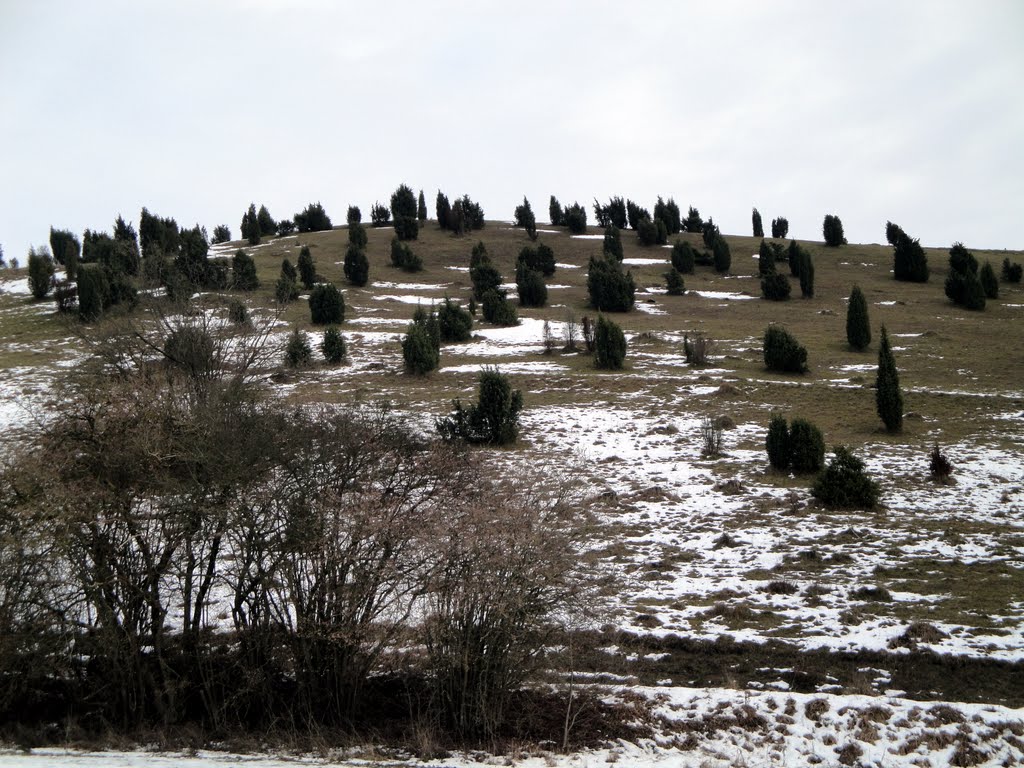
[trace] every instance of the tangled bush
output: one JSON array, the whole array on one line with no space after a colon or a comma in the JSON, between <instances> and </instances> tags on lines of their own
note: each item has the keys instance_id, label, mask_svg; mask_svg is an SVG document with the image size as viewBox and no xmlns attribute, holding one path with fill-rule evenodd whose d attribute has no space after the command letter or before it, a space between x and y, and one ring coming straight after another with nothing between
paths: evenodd
<instances>
[{"instance_id":1,"label":"tangled bush","mask_svg":"<svg viewBox=\"0 0 1024 768\"><path fill-rule=\"evenodd\" d=\"M519 417L523 404L521 391L512 389L508 377L500 373L497 368L492 369L484 368L480 374L478 403L464 408L459 399L453 401L453 412L448 416L436 422L436 428L445 440L464 440L470 443L504 445L516 441L519 429Z\"/></svg>"}]
</instances>

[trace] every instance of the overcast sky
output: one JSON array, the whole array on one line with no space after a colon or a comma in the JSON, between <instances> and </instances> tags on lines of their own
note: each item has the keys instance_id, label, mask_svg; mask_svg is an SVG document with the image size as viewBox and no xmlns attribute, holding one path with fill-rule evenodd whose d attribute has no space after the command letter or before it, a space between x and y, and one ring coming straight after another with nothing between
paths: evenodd
<instances>
[{"instance_id":1,"label":"overcast sky","mask_svg":"<svg viewBox=\"0 0 1024 768\"><path fill-rule=\"evenodd\" d=\"M714 217L724 233L750 234L751 207L759 207L765 222L785 214L793 237L820 240L823 214L839 214L850 242L884 242L884 224L890 218L926 245L1024 248L1024 2L1002 2L574 2L351 2L263 0L90 1L0 0L0 242L8 259L47 241L49 227L109 230L119 212L137 225L142 205L185 226L227 223L238 238L241 215L251 200L281 219L319 199L337 224L344 222L346 205L386 201L401 181L426 192L430 214L439 187L451 198L468 192L490 218L508 219L525 194L544 220L550 195L587 204L619 194L650 208L659 194Z\"/></svg>"}]
</instances>

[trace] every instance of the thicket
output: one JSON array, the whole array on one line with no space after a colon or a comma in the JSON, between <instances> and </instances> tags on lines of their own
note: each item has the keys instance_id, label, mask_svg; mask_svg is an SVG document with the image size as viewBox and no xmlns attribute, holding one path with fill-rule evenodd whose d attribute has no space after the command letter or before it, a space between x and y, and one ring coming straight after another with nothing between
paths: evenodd
<instances>
[{"instance_id":1,"label":"thicket","mask_svg":"<svg viewBox=\"0 0 1024 768\"><path fill-rule=\"evenodd\" d=\"M842 446L834 446L834 455L826 468L816 480L812 487L812 495L828 507L836 509L872 509L877 506L879 498L879 487L866 473L864 462L853 454L849 448Z\"/></svg>"},{"instance_id":2,"label":"thicket","mask_svg":"<svg viewBox=\"0 0 1024 768\"><path fill-rule=\"evenodd\" d=\"M1011 263L1009 258L1004 258L1001 273L1002 280L1009 283L1020 283L1024 274L1024 266L1017 263Z\"/></svg>"},{"instance_id":3,"label":"thicket","mask_svg":"<svg viewBox=\"0 0 1024 768\"><path fill-rule=\"evenodd\" d=\"M882 325L876 382L876 403L877 411L889 433L901 431L903 418L903 401L899 381L898 373L885 326Z\"/></svg>"},{"instance_id":4,"label":"thicket","mask_svg":"<svg viewBox=\"0 0 1024 768\"><path fill-rule=\"evenodd\" d=\"M577 202L575 202L565 207L562 213L562 220L564 224L572 234L585 234L587 226L587 216L586 209Z\"/></svg>"},{"instance_id":5,"label":"thicket","mask_svg":"<svg viewBox=\"0 0 1024 768\"><path fill-rule=\"evenodd\" d=\"M629 311L634 307L635 287L631 273L623 273L621 265L615 257L602 254L602 256L592 256L589 261L587 284L589 297L591 306L600 311Z\"/></svg>"},{"instance_id":6,"label":"thicket","mask_svg":"<svg viewBox=\"0 0 1024 768\"><path fill-rule=\"evenodd\" d=\"M771 227L772 238L779 238L783 239L788 236L789 228L789 221L784 217L779 217L772 220Z\"/></svg>"},{"instance_id":7,"label":"thicket","mask_svg":"<svg viewBox=\"0 0 1024 768\"><path fill-rule=\"evenodd\" d=\"M213 244L220 244L229 242L231 239L231 232L228 225L222 224L214 227L211 242Z\"/></svg>"},{"instance_id":8,"label":"thicket","mask_svg":"<svg viewBox=\"0 0 1024 768\"><path fill-rule=\"evenodd\" d=\"M780 326L772 324L768 326L765 332L763 344L763 355L766 367L769 371L804 373L807 369L807 352L788 331Z\"/></svg>"},{"instance_id":9,"label":"thicket","mask_svg":"<svg viewBox=\"0 0 1024 768\"><path fill-rule=\"evenodd\" d=\"M516 441L519 431L519 416L523 406L522 391L512 389L509 379L496 368L485 368L480 372L478 401L476 405L463 406L459 398L452 401L452 412L447 416L435 422L436 429L445 441L461 440L473 444L507 445Z\"/></svg>"},{"instance_id":10,"label":"thicket","mask_svg":"<svg viewBox=\"0 0 1024 768\"><path fill-rule=\"evenodd\" d=\"M315 286L310 293L309 302L312 323L320 325L332 325L344 322L345 304L343 295L337 287L330 283L320 283Z\"/></svg>"},{"instance_id":11,"label":"thicket","mask_svg":"<svg viewBox=\"0 0 1024 768\"><path fill-rule=\"evenodd\" d=\"M626 205L622 197L611 197L607 205L601 205L595 197L593 208L597 225L602 228L607 229L611 226L621 230L625 228L628 222Z\"/></svg>"},{"instance_id":12,"label":"thicket","mask_svg":"<svg viewBox=\"0 0 1024 768\"><path fill-rule=\"evenodd\" d=\"M667 243L668 231L663 220L659 218L654 220L645 217L640 219L637 225L637 234L639 245L644 246L663 245Z\"/></svg>"},{"instance_id":13,"label":"thicket","mask_svg":"<svg viewBox=\"0 0 1024 768\"><path fill-rule=\"evenodd\" d=\"M324 231L332 229L332 222L321 203L319 202L309 204L300 212L295 214L293 218L296 228L300 233L320 231Z\"/></svg>"},{"instance_id":14,"label":"thicket","mask_svg":"<svg viewBox=\"0 0 1024 768\"><path fill-rule=\"evenodd\" d=\"M653 218L656 222L660 221L665 229L667 240L667 235L674 235L679 234L682 230L682 222L680 210L674 199L670 197L666 202L659 196L653 209Z\"/></svg>"},{"instance_id":15,"label":"thicket","mask_svg":"<svg viewBox=\"0 0 1024 768\"><path fill-rule=\"evenodd\" d=\"M766 450L770 465L777 470L787 470L790 465L792 452L790 442L789 426L785 418L775 413L770 419L766 439Z\"/></svg>"},{"instance_id":16,"label":"thicket","mask_svg":"<svg viewBox=\"0 0 1024 768\"><path fill-rule=\"evenodd\" d=\"M826 214L823 221L823 236L826 247L838 247L847 243L847 241L844 235L843 226L840 218L833 214Z\"/></svg>"},{"instance_id":17,"label":"thicket","mask_svg":"<svg viewBox=\"0 0 1024 768\"><path fill-rule=\"evenodd\" d=\"M391 218L391 211L387 206L375 201L371 209L370 218L372 227L383 227L389 225Z\"/></svg>"},{"instance_id":18,"label":"thicket","mask_svg":"<svg viewBox=\"0 0 1024 768\"><path fill-rule=\"evenodd\" d=\"M417 375L424 375L434 370L439 366L440 356L440 329L436 313L432 309L429 313L421 307L417 307L402 343L403 360L406 372Z\"/></svg>"},{"instance_id":19,"label":"thicket","mask_svg":"<svg viewBox=\"0 0 1024 768\"><path fill-rule=\"evenodd\" d=\"M545 244L541 243L535 248L526 245L520 252L516 263L526 264L528 268L540 272L543 276L548 277L552 276L555 271L555 258L553 250Z\"/></svg>"},{"instance_id":20,"label":"thicket","mask_svg":"<svg viewBox=\"0 0 1024 768\"><path fill-rule=\"evenodd\" d=\"M619 370L623 368L627 348L625 336L620 326L602 315L599 314L594 333L594 360L596 368L611 370Z\"/></svg>"},{"instance_id":21,"label":"thicket","mask_svg":"<svg viewBox=\"0 0 1024 768\"><path fill-rule=\"evenodd\" d=\"M299 289L297 279L298 276L295 268L291 263L289 259L284 258L282 262L281 270L279 278L275 286L275 299L280 304L286 304L297 299L299 295Z\"/></svg>"},{"instance_id":22,"label":"thicket","mask_svg":"<svg viewBox=\"0 0 1024 768\"><path fill-rule=\"evenodd\" d=\"M855 285L852 289L847 306L846 327L847 340L850 347L859 351L864 350L871 342L871 333L867 302L865 297L859 286Z\"/></svg>"},{"instance_id":23,"label":"thicket","mask_svg":"<svg viewBox=\"0 0 1024 768\"><path fill-rule=\"evenodd\" d=\"M142 258L151 256L158 252L170 257L178 251L179 243L179 228L174 218L163 218L149 213L144 206L140 213L139 240Z\"/></svg>"}]
</instances>

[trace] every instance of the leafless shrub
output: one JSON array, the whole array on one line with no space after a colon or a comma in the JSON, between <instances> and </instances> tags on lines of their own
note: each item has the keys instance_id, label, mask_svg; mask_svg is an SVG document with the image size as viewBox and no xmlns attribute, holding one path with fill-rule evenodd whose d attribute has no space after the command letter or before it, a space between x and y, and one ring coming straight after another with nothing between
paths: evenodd
<instances>
[{"instance_id":1,"label":"leafless shrub","mask_svg":"<svg viewBox=\"0 0 1024 768\"><path fill-rule=\"evenodd\" d=\"M715 420L706 417L701 421L700 431L702 450L702 455L706 457L712 458L720 456L722 452L723 429Z\"/></svg>"},{"instance_id":2,"label":"leafless shrub","mask_svg":"<svg viewBox=\"0 0 1024 768\"><path fill-rule=\"evenodd\" d=\"M555 339L549 322L546 318L543 323L542 332L542 341L545 356L553 353L555 345Z\"/></svg>"},{"instance_id":3,"label":"leafless shrub","mask_svg":"<svg viewBox=\"0 0 1024 768\"><path fill-rule=\"evenodd\" d=\"M579 333L579 326L575 315L571 310L567 310L565 315L564 332L563 330L565 343L564 350L568 352L576 352Z\"/></svg>"},{"instance_id":4,"label":"leafless shrub","mask_svg":"<svg viewBox=\"0 0 1024 768\"><path fill-rule=\"evenodd\" d=\"M713 341L703 333L699 332L684 334L684 353L688 364L695 366L704 366L708 364L708 359L713 346Z\"/></svg>"},{"instance_id":5,"label":"leafless shrub","mask_svg":"<svg viewBox=\"0 0 1024 768\"><path fill-rule=\"evenodd\" d=\"M941 450L937 443L935 444L929 455L930 475L934 481L944 484L951 483L953 467L948 458Z\"/></svg>"}]
</instances>

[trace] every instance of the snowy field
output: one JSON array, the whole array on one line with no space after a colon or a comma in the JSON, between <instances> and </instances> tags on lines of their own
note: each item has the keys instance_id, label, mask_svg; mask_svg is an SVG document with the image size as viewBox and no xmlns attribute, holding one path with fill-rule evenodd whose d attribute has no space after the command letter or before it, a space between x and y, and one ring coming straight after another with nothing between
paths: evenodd
<instances>
[{"instance_id":1,"label":"snowy field","mask_svg":"<svg viewBox=\"0 0 1024 768\"><path fill-rule=\"evenodd\" d=\"M998 434L979 434L947 448L958 462L956 486L906 479L922 452L896 444L878 443L866 457L868 469L881 481L885 510L871 513L833 513L813 507L806 485L782 485L764 472L765 418L725 426L723 457L704 458L697 438L701 421L692 404L716 402L730 391L730 355L749 353L761 343L757 338L723 339L710 368L692 369L682 355L681 333L660 335L675 351L649 351L631 334L630 369L622 374L590 374L585 398L577 390L573 355L544 356L541 319L526 318L516 328L475 327L472 341L443 349L439 377L450 389L471 392L480 367L498 365L527 395L520 449L495 454L512 471L580 466L601 520L596 536L581 545L581 554L619 579L619 587L595 623L633 632L714 641L723 636L758 644L778 639L799 648L908 654L912 649L979 659L1024 662L1024 602L978 607L963 589L965 580L999 586L999 567L1024 568L1024 427L1015 410L1007 413ZM1024 763L1024 711L992 705L912 701L890 686L889 670L873 670L871 688L858 696L823 684L814 694L789 691L784 669L766 668L761 679L737 688L689 688L686 681L666 678L654 686L609 686L606 695L637 694L653 702L658 719L653 739L575 755L536 753L497 757L474 755L431 761L429 765L626 766L1017 765ZM343 367L314 369L302 379L274 385L282 397L299 390L308 398L321 386L340 394L366 386L384 398L403 386L398 342L414 306L441 302L449 283L378 282L374 293L351 291L344 329L351 361ZM0 753L0 766L157 766L201 768L220 766L409 765L417 761L383 753L282 758L220 754L86 753L40 750ZM8 440L21 428L45 418L54 379L85 358L81 346L71 337L49 345L45 361L0 370L0 429ZM52 311L52 303L29 304L25 280L0 281L0 312L26 316ZM830 387L852 387L852 376L871 376L872 364L846 364L823 373ZM757 298L740 292L689 291L694 300L726 303ZM426 401L409 410L427 423L445 406ZM660 293L638 299L638 310L658 313ZM895 334L897 343L912 345L920 333ZM625 384L601 390L602 375ZM551 321L551 332L561 339L566 324ZM930 629L920 637L911 630L923 621ZM287 333L281 328L271 340L282 345ZM750 384L782 386L768 379Z\"/></svg>"}]
</instances>

